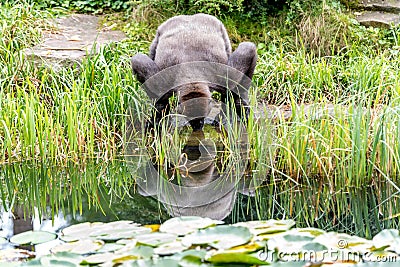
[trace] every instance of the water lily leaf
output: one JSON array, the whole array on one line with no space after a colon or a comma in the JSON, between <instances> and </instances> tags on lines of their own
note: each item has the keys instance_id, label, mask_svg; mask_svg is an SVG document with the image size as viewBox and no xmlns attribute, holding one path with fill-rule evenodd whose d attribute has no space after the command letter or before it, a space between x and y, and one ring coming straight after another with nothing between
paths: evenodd
<instances>
[{"instance_id":1,"label":"water lily leaf","mask_svg":"<svg viewBox=\"0 0 400 267\"><path fill-rule=\"evenodd\" d=\"M188 247L183 245L180 241L174 241L176 242L165 243L154 249L154 253L160 255L169 255L181 252L187 249Z\"/></svg>"},{"instance_id":2,"label":"water lily leaf","mask_svg":"<svg viewBox=\"0 0 400 267\"><path fill-rule=\"evenodd\" d=\"M327 232L321 229L315 228L295 228L297 229L293 229L291 230L296 230L301 233L308 233L313 236L315 236L315 237L325 233Z\"/></svg>"},{"instance_id":3,"label":"water lily leaf","mask_svg":"<svg viewBox=\"0 0 400 267\"><path fill-rule=\"evenodd\" d=\"M202 229L219 224L223 224L225 222L217 220L213 220L209 218L205 218L194 216L183 216L181 217L177 217L169 219L160 226L159 231L162 232L170 233L182 236L195 231L198 229Z\"/></svg>"},{"instance_id":4,"label":"water lily leaf","mask_svg":"<svg viewBox=\"0 0 400 267\"><path fill-rule=\"evenodd\" d=\"M56 234L44 231L28 231L16 235L12 237L11 236L10 242L21 245L26 244L32 244L34 245L44 243L52 240L56 238Z\"/></svg>"},{"instance_id":5,"label":"water lily leaf","mask_svg":"<svg viewBox=\"0 0 400 267\"><path fill-rule=\"evenodd\" d=\"M314 238L309 236L301 235L291 234L287 234L281 237L287 242L308 242L313 240Z\"/></svg>"},{"instance_id":6,"label":"water lily leaf","mask_svg":"<svg viewBox=\"0 0 400 267\"><path fill-rule=\"evenodd\" d=\"M2 262L0 261L1 266L4 267L18 267L16 266L20 267L21 265L21 263L19 262Z\"/></svg>"},{"instance_id":7,"label":"water lily leaf","mask_svg":"<svg viewBox=\"0 0 400 267\"><path fill-rule=\"evenodd\" d=\"M201 250L191 249L189 250L188 250L178 253L175 254L170 257L171 258L175 260L179 261L183 258L188 256L197 258L201 260L204 260L206 256L207 252L205 250Z\"/></svg>"},{"instance_id":8,"label":"water lily leaf","mask_svg":"<svg viewBox=\"0 0 400 267\"><path fill-rule=\"evenodd\" d=\"M97 230L90 233L90 237L109 241L130 238L136 237L134 236L138 235L152 232L151 231L151 229L145 227L135 226L129 226L131 227L119 228L115 228L101 227L103 228Z\"/></svg>"},{"instance_id":9,"label":"water lily leaf","mask_svg":"<svg viewBox=\"0 0 400 267\"><path fill-rule=\"evenodd\" d=\"M241 226L249 228L250 230L254 235L269 234L287 231L288 230L292 228L295 224L296 223L292 220L278 220L270 219L272 220L262 221L254 221L242 222L234 224L234 226Z\"/></svg>"},{"instance_id":10,"label":"water lily leaf","mask_svg":"<svg viewBox=\"0 0 400 267\"><path fill-rule=\"evenodd\" d=\"M137 240L135 239L127 239L131 241L129 242L125 242L128 240L124 240L124 242L120 243L119 242L120 240L117 241L116 244L121 245L123 245L123 247L115 251L115 253L120 253L118 254L124 253L136 248L137 242Z\"/></svg>"},{"instance_id":11,"label":"water lily leaf","mask_svg":"<svg viewBox=\"0 0 400 267\"><path fill-rule=\"evenodd\" d=\"M90 239L88 238L107 240L116 240L124 238L130 238L137 234L144 233L152 231L147 228L139 226L140 225L131 221L113 221L115 222L103 223L99 222L89 223L89 222L72 225L63 229L61 232L60 240L61 239L67 242L76 241L82 239Z\"/></svg>"},{"instance_id":12,"label":"water lily leaf","mask_svg":"<svg viewBox=\"0 0 400 267\"><path fill-rule=\"evenodd\" d=\"M328 232L328 233L323 234L316 237L313 241L321 244L327 247L328 248L336 250L339 249L344 249L351 248L354 250L364 251L366 249L372 247L372 245L371 241L360 237L348 235L348 234L332 232Z\"/></svg>"},{"instance_id":13,"label":"water lily leaf","mask_svg":"<svg viewBox=\"0 0 400 267\"><path fill-rule=\"evenodd\" d=\"M202 267L215 266L208 263L203 262L200 258L189 255L184 257L180 260L179 261L179 265L183 267Z\"/></svg>"},{"instance_id":14,"label":"water lily leaf","mask_svg":"<svg viewBox=\"0 0 400 267\"><path fill-rule=\"evenodd\" d=\"M397 260L392 261L393 259L390 260L393 262L388 261L384 262L368 262L358 263L352 266L353 267L398 267L399 265L399 264L398 260L396 261ZM397 259L398 259L398 255L397 254ZM335 267L335 265L332 266Z\"/></svg>"},{"instance_id":15,"label":"water lily leaf","mask_svg":"<svg viewBox=\"0 0 400 267\"><path fill-rule=\"evenodd\" d=\"M104 227L111 228L120 228L133 227L137 227L141 225L139 224L129 220L121 220L119 221L115 221L104 224L103 225Z\"/></svg>"},{"instance_id":16,"label":"water lily leaf","mask_svg":"<svg viewBox=\"0 0 400 267\"><path fill-rule=\"evenodd\" d=\"M110 243L105 243L100 249L96 250L96 253L100 253L113 252L121 249L125 247L126 246L122 244Z\"/></svg>"},{"instance_id":17,"label":"water lily leaf","mask_svg":"<svg viewBox=\"0 0 400 267\"><path fill-rule=\"evenodd\" d=\"M388 248L391 250L396 251L398 254L400 251L400 241L399 230L395 229L385 229L373 237L372 242L376 250L382 250L386 248ZM396 250L396 244L397 246L397 251Z\"/></svg>"},{"instance_id":18,"label":"water lily leaf","mask_svg":"<svg viewBox=\"0 0 400 267\"><path fill-rule=\"evenodd\" d=\"M398 261L399 257L399 255L395 253L388 251L384 251L380 250L382 251L373 251L369 253L365 253L363 256L364 261L369 262L383 262L383 261L387 262L391 262Z\"/></svg>"},{"instance_id":19,"label":"water lily leaf","mask_svg":"<svg viewBox=\"0 0 400 267\"><path fill-rule=\"evenodd\" d=\"M137 240L133 238L129 239L121 239L117 241L116 240L116 244L126 245L128 244L135 243L136 245L137 241Z\"/></svg>"},{"instance_id":20,"label":"water lily leaf","mask_svg":"<svg viewBox=\"0 0 400 267\"><path fill-rule=\"evenodd\" d=\"M135 261L131 263L126 263L123 265L122 266L141 267L180 267L179 262L172 259L158 258L160 259L148 260L141 260Z\"/></svg>"},{"instance_id":21,"label":"water lily leaf","mask_svg":"<svg viewBox=\"0 0 400 267\"><path fill-rule=\"evenodd\" d=\"M83 239L78 241L68 243L64 243L57 246L51 249L52 254L53 253L62 252L68 252L82 255L92 253L100 249L104 245L104 241L100 240Z\"/></svg>"},{"instance_id":22,"label":"water lily leaf","mask_svg":"<svg viewBox=\"0 0 400 267\"><path fill-rule=\"evenodd\" d=\"M269 263L259 259L256 254L236 253L229 253L224 252L220 253L217 253L208 258L205 259L208 261L214 263L239 263L251 265L268 265Z\"/></svg>"},{"instance_id":23,"label":"water lily leaf","mask_svg":"<svg viewBox=\"0 0 400 267\"><path fill-rule=\"evenodd\" d=\"M90 234L97 229L95 228L101 226L105 223L97 222L92 223L88 222L84 222L86 223L83 223L72 225L61 230L61 232L60 239L67 242L76 241L80 239L85 239L89 238Z\"/></svg>"},{"instance_id":24,"label":"water lily leaf","mask_svg":"<svg viewBox=\"0 0 400 267\"><path fill-rule=\"evenodd\" d=\"M177 236L177 235L169 233L168 233L152 232L154 233L145 234L136 236L136 240L140 243L145 245L154 246L152 247L158 246L162 244L171 242L176 240Z\"/></svg>"},{"instance_id":25,"label":"water lily leaf","mask_svg":"<svg viewBox=\"0 0 400 267\"><path fill-rule=\"evenodd\" d=\"M310 242L314 240L315 237L314 237L308 233L301 233L296 230L292 230L287 232L286 232L271 238L267 241L267 245L268 249L273 250L278 250L279 252L294 253L300 252L303 246Z\"/></svg>"},{"instance_id":26,"label":"water lily leaf","mask_svg":"<svg viewBox=\"0 0 400 267\"><path fill-rule=\"evenodd\" d=\"M153 250L151 247L143 246L139 246L123 253L117 253L119 252L112 253L108 252L104 253L95 254L85 257L81 264L93 264L108 263L112 266L115 264L121 264L125 262L130 262L134 260L142 259L146 259L150 258L153 254Z\"/></svg>"},{"instance_id":27,"label":"water lily leaf","mask_svg":"<svg viewBox=\"0 0 400 267\"><path fill-rule=\"evenodd\" d=\"M317 252L322 251L326 251L327 249L327 247L317 242L312 242L308 243L302 246L302 250Z\"/></svg>"},{"instance_id":28,"label":"water lily leaf","mask_svg":"<svg viewBox=\"0 0 400 267\"><path fill-rule=\"evenodd\" d=\"M258 241L254 242L251 242L247 244L242 245L230 248L230 249L225 251L225 252L234 253L248 253L253 252L266 247L266 242Z\"/></svg>"},{"instance_id":29,"label":"water lily leaf","mask_svg":"<svg viewBox=\"0 0 400 267\"><path fill-rule=\"evenodd\" d=\"M42 256L42 257L33 261L29 261L22 266L53 266L58 267L56 266L63 267L78 267L82 259L80 255L66 252L61 252L59 253Z\"/></svg>"},{"instance_id":30,"label":"water lily leaf","mask_svg":"<svg viewBox=\"0 0 400 267\"><path fill-rule=\"evenodd\" d=\"M8 242L5 238L1 237L0 238L0 245L3 244L7 243Z\"/></svg>"},{"instance_id":31,"label":"water lily leaf","mask_svg":"<svg viewBox=\"0 0 400 267\"><path fill-rule=\"evenodd\" d=\"M183 237L182 242L185 245L189 246L193 244L197 245L206 244L218 249L226 249L241 245L249 242L252 236L248 228L240 226L224 225L218 226L201 230Z\"/></svg>"},{"instance_id":32,"label":"water lily leaf","mask_svg":"<svg viewBox=\"0 0 400 267\"><path fill-rule=\"evenodd\" d=\"M272 263L267 267L305 267L307 263L305 262L301 262L302 261L298 262L276 262ZM315 267L322 267L322 265L320 266L316 265ZM313 267L315 266L310 265Z\"/></svg>"},{"instance_id":33,"label":"water lily leaf","mask_svg":"<svg viewBox=\"0 0 400 267\"><path fill-rule=\"evenodd\" d=\"M35 257L35 253L34 252L22 249L10 248L6 249L4 249L0 250L0 261L19 261Z\"/></svg>"},{"instance_id":34,"label":"water lily leaf","mask_svg":"<svg viewBox=\"0 0 400 267\"><path fill-rule=\"evenodd\" d=\"M138 258L142 259L146 259L152 257L154 253L153 250L153 248L148 246L137 246L128 250L122 249L115 252L115 254L127 254L132 255ZM123 253L120 252L124 251L123 252Z\"/></svg>"},{"instance_id":35,"label":"water lily leaf","mask_svg":"<svg viewBox=\"0 0 400 267\"><path fill-rule=\"evenodd\" d=\"M98 253L100 254L96 254L90 255L86 257L81 261L81 265L89 265L100 264L105 262L112 261L116 256L115 254L111 253Z\"/></svg>"}]
</instances>

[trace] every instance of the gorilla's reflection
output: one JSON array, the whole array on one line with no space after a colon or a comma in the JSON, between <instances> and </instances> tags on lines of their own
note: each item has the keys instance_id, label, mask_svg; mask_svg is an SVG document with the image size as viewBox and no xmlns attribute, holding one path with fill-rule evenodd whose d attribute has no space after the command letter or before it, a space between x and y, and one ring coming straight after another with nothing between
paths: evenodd
<instances>
[{"instance_id":1,"label":"gorilla's reflection","mask_svg":"<svg viewBox=\"0 0 400 267\"><path fill-rule=\"evenodd\" d=\"M247 194L249 190L248 182L242 180L243 173L235 172L235 163L228 167L222 166L223 162L218 159L218 154L224 147L220 144L216 145L208 139L206 139L203 130L192 132L182 150L182 159L179 165L172 171L168 173L168 177L162 177L157 172L155 167L150 163L144 170L143 176L144 180L138 182L139 192L143 195L156 197L165 207L171 216L196 216L207 217L215 219L223 219L229 215L233 208L236 198L238 192ZM177 175L172 174L178 169L180 179L176 179Z\"/></svg>"}]
</instances>

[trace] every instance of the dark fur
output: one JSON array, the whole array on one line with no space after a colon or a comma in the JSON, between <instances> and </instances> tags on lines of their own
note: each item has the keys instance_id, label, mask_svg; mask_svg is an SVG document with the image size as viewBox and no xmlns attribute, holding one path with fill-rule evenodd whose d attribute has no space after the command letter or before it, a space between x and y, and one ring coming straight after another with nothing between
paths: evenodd
<instances>
[{"instance_id":1,"label":"dark fur","mask_svg":"<svg viewBox=\"0 0 400 267\"><path fill-rule=\"evenodd\" d=\"M241 43L233 53L227 32L222 22L212 16L204 14L198 14L190 16L184 15L174 17L169 19L158 27L156 35L150 47L149 57L143 54L136 54L131 60L133 72L142 84L149 78L160 71L171 66L186 62L201 61L215 62L228 65L238 70L247 75L250 79L252 78L257 58L256 47L253 43L247 42ZM190 90L184 87L178 88L178 98L180 103L195 97L211 98L211 88L202 86L201 88ZM169 93L155 104L159 112L164 109L168 110L168 97ZM202 121L201 119L191 123L193 128L202 129ZM235 101L238 111L241 104L248 105L235 96ZM216 89L222 93L224 98L224 91Z\"/></svg>"}]
</instances>

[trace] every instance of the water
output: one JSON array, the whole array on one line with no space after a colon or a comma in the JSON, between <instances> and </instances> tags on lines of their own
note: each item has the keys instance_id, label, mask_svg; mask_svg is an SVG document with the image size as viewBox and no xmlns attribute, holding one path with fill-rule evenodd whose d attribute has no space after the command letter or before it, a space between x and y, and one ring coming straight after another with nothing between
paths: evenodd
<instances>
[{"instance_id":1,"label":"water","mask_svg":"<svg viewBox=\"0 0 400 267\"><path fill-rule=\"evenodd\" d=\"M333 189L332 185L324 184L316 177L306 184L302 184L301 179L297 183L271 172L262 179L251 170L248 163L240 152L237 160L224 152L224 146L217 142L209 142L204 133L192 132L182 150L187 156L184 164L173 162L166 168L158 166L150 160L138 163L142 157L122 157L112 161L89 160L80 162L66 162L61 166L52 162L36 162L32 161L0 166L0 179L4 185L0 188L2 207L0 222L0 235L8 239L13 235L29 230L44 230L54 232L69 225L82 222L130 220L143 224L159 224L172 216L193 215L224 220L229 224L241 221L271 219L294 219L299 227L315 227L330 231L344 232L370 238L384 228L399 228L400 207L397 190L389 186L367 186L363 188L343 188ZM375 188L387 188L379 191ZM11 245L6 243L3 248Z\"/></svg>"}]
</instances>

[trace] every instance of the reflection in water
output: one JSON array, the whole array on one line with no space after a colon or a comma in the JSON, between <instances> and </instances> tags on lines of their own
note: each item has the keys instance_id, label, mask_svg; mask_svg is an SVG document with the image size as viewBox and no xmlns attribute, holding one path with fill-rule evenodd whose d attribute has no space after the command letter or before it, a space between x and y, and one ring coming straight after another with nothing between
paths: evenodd
<instances>
[{"instance_id":1,"label":"reflection in water","mask_svg":"<svg viewBox=\"0 0 400 267\"><path fill-rule=\"evenodd\" d=\"M71 224L87 221L98 221L131 220L144 224L159 223L166 220L169 216L157 199L140 195L137 189L130 183L130 171L123 160L106 163L87 162L85 168L61 168L57 166L38 166L34 168L32 164L25 164L5 165L0 168L0 176L2 180L6 175L13 182L22 181L35 178L40 178L36 184L30 184L31 189L42 194L47 194L47 204L43 207L38 206L36 211L29 212L31 205L35 206L36 201L15 201L13 215L3 208L0 223L0 236L9 237L18 232L14 226L21 223L31 224L32 229L55 230L65 224ZM276 175L270 177L261 187L254 191L254 196L247 194L240 194L248 186L229 188L233 184L225 183L226 187L216 184L217 188L226 190L225 198L218 197L216 204L207 203L204 207L197 205L198 212L217 212L218 208L223 211L233 209L224 221L231 222L260 219L274 219L290 218L295 219L298 227L317 227L334 231L351 233L363 236L372 236L384 228L399 228L400 203L398 199L398 191L394 188L386 185L386 190L377 191L375 185L360 189L339 190L333 194L328 186L319 183L316 176L314 182L306 186L289 181L282 177ZM51 184L66 177L70 179L63 179L66 188L71 188L71 181L80 182L74 186L75 194L66 194L56 201L50 201L48 184L40 179L45 179ZM171 207L170 212L186 212L185 207ZM193 193L189 198L189 204L196 204L197 195ZM183 178L180 183L187 182L187 185L198 184L197 180L189 179L185 182ZM117 187L109 182L105 184L98 181L110 181L114 179L120 182ZM75 196L79 199L80 205L75 207L73 203ZM33 226L30 214L37 213ZM26 217L23 217L23 212L16 207L25 207ZM119 187L123 188L124 195L120 195ZM129 177L124 184L122 177ZM50 222L53 213L55 223ZM60 187L56 189L62 192L64 188ZM49 219L39 223L39 219ZM26 218L25 222L18 218ZM21 184L20 190L24 189ZM86 186L91 183L91 187Z\"/></svg>"},{"instance_id":2,"label":"reflection in water","mask_svg":"<svg viewBox=\"0 0 400 267\"><path fill-rule=\"evenodd\" d=\"M138 183L140 193L148 196L154 196L161 201L172 216L198 216L207 217L215 219L223 219L231 212L234 202L236 194L235 179L231 177L227 178L222 178L215 163L216 162L217 152L213 142L207 142L203 131L194 131L190 136L182 151L181 157L183 160L179 162L179 166L172 166L163 176L159 174L160 168L149 162L143 173L144 180L140 180Z\"/></svg>"},{"instance_id":3,"label":"reflection in water","mask_svg":"<svg viewBox=\"0 0 400 267\"><path fill-rule=\"evenodd\" d=\"M242 178L248 165L248 156L249 150L247 132L241 120L235 122L237 136L229 136L233 131L227 125L233 125L226 122L226 112L221 105L214 104L209 114L213 114L211 121L217 123L217 127L208 125L208 131L199 130L191 132L184 126L191 122L186 121L180 116L169 116L169 124L180 131L178 135L183 142L176 140L172 146L168 146L167 142L160 142L164 149L169 151L163 166L158 165L160 154L150 155L147 148L138 144L134 133L141 133L136 129L130 128L133 134L127 134L125 159L130 163L131 171L136 174L136 179L140 194L147 196L152 196L161 202L172 216L199 216L217 219L225 219L230 213L235 203L237 192L247 192L249 188L243 188L245 184ZM220 135L223 131L228 138L224 144ZM209 139L206 134L213 137Z\"/></svg>"}]
</instances>

